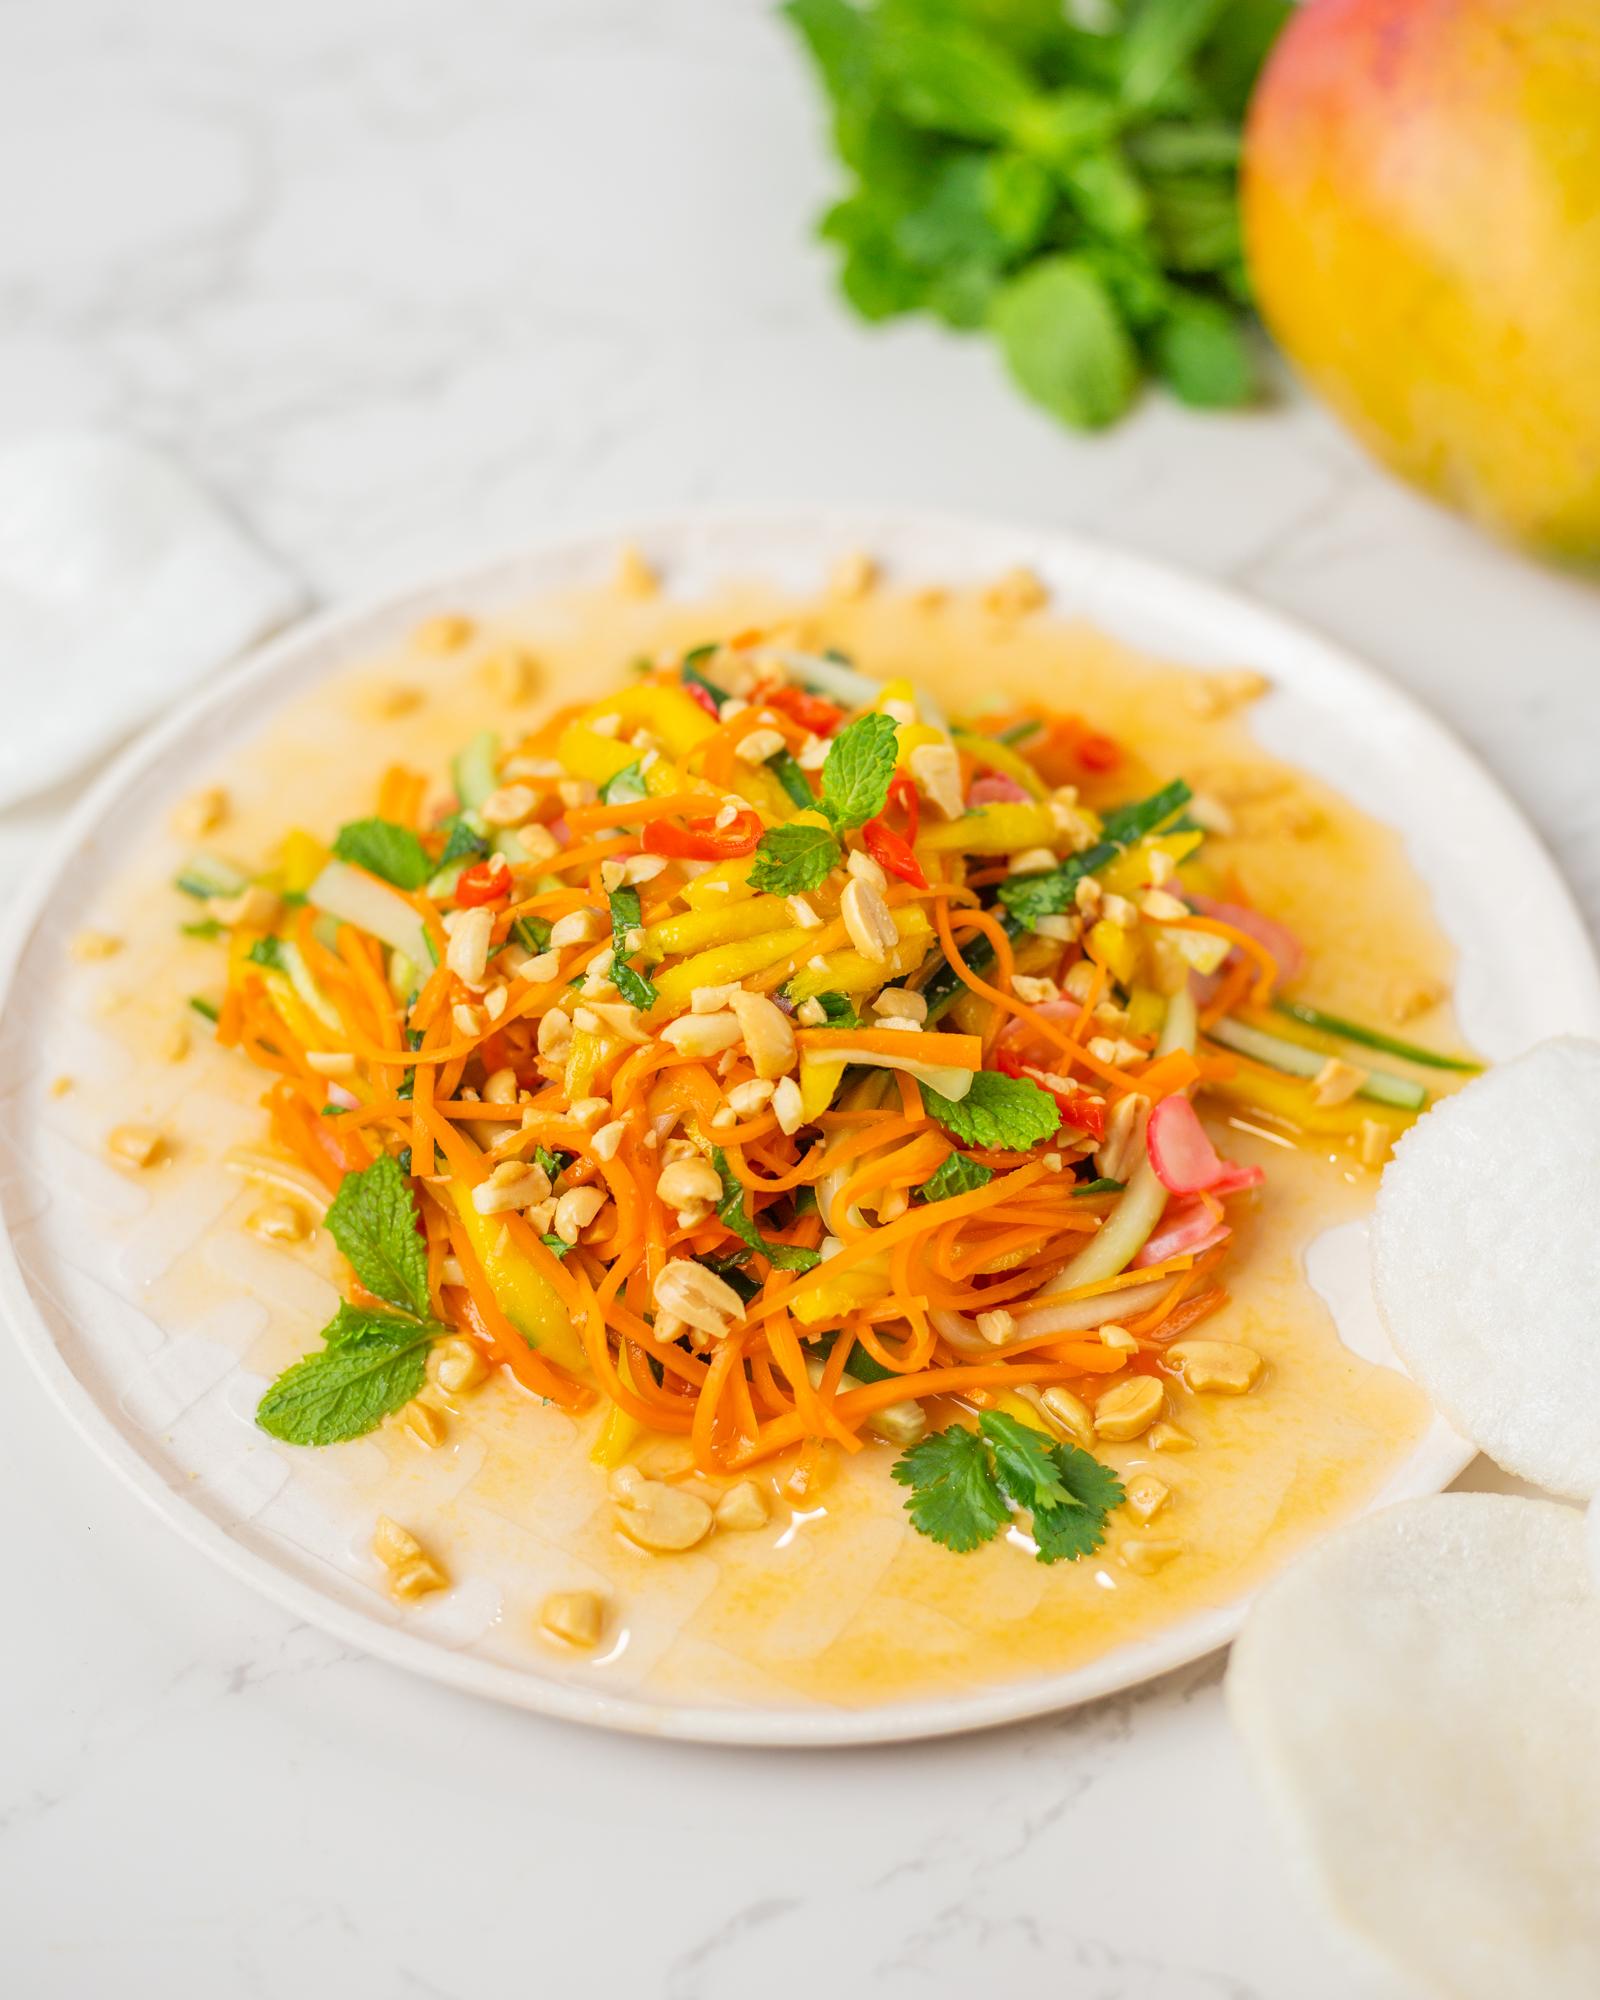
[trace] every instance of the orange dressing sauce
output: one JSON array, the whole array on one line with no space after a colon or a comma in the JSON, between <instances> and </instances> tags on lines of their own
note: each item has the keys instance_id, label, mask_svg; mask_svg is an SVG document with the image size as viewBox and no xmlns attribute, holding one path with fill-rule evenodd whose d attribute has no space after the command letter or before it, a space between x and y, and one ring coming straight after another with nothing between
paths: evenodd
<instances>
[{"instance_id":1,"label":"orange dressing sauce","mask_svg":"<svg viewBox=\"0 0 1600 2000\"><path fill-rule=\"evenodd\" d=\"M352 1445L305 1452L259 1440L349 1525L349 1570L382 1591L383 1573L364 1551L377 1511L404 1521L484 1605L468 1635L494 1656L613 1690L704 1702L807 1700L854 1706L1063 1670L1236 1596L1322 1527L1354 1511L1422 1434L1429 1410L1407 1378L1348 1352L1302 1269L1303 1248L1325 1230L1369 1210L1377 1178L1329 1142L1292 1145L1221 1109L1210 1121L1222 1147L1269 1172L1261 1196L1232 1206L1237 1230L1219 1274L1231 1297L1195 1334L1254 1346L1268 1363L1259 1386L1241 1398L1170 1392L1168 1413L1193 1449L1161 1453L1142 1441L1096 1447L1124 1478L1151 1473L1171 1495L1148 1525L1118 1509L1098 1556L1045 1568L1004 1538L971 1555L953 1556L909 1528L886 1445L826 1458L814 1489L793 1505L780 1494L787 1466L759 1469L773 1518L761 1532L721 1532L687 1555L642 1553L615 1530L603 1473L588 1460L600 1412L572 1419L499 1379L458 1404L442 1447L426 1453L394 1423ZM554 706L591 698L624 676L629 659L756 626L783 625L794 643L838 645L875 677L911 677L960 714L1029 697L1077 714L1124 745L1128 760L1095 796L1132 797L1176 772L1231 804L1237 832L1208 842L1205 858L1307 945L1305 992L1327 1008L1382 1023L1394 979L1447 975L1451 956L1394 834L1266 755L1249 735L1247 712L1206 720L1192 706L1193 675L1133 655L1104 636L1042 617L1000 618L967 594L938 602L874 592L856 601L798 605L746 587L694 606L596 591L493 619L460 650L437 656L412 648L352 672L285 712L269 735L207 778L228 786L230 817L202 844L261 867L294 825L327 836L340 821L372 812L378 776L391 761L415 766L443 791L450 753L485 724L515 738ZM129 1055L121 1102L95 1104L97 1119L156 1119L171 1140L157 1201L207 1198L215 1218L147 1289L152 1315L176 1329L243 1293L264 1310L238 1361L267 1379L309 1348L336 1301L340 1264L325 1234L288 1249L263 1243L246 1225L286 1190L224 1173L222 1153L242 1140L266 1157L261 1072L213 1046L186 996L221 990L220 947L180 937L176 925L200 912L169 887L186 843L165 835L147 845L104 904L126 947L104 970L111 1026ZM595 1659L559 1653L537 1635L537 1606L549 1590L602 1589L612 1617ZM510 708L491 691L488 659L515 640L539 663L538 692ZM1177 1542L1165 1566L1145 1575L1122 1558L1127 1544ZM635 1455L670 1469L678 1447L662 1442ZM1443 1014L1421 1023L1423 1040L1452 1040ZM171 1061L173 1027L190 1025L190 1053Z\"/></svg>"}]
</instances>

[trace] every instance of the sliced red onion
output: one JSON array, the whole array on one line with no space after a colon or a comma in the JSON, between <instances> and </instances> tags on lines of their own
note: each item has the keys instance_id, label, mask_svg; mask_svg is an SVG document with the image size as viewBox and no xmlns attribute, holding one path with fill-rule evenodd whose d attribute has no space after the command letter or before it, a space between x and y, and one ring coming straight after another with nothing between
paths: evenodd
<instances>
[{"instance_id":1,"label":"sliced red onion","mask_svg":"<svg viewBox=\"0 0 1600 2000\"><path fill-rule=\"evenodd\" d=\"M336 1082L330 1081L326 1085L328 1101L345 1110L353 1110L359 1107L360 1100L345 1087Z\"/></svg>"},{"instance_id":2,"label":"sliced red onion","mask_svg":"<svg viewBox=\"0 0 1600 2000\"><path fill-rule=\"evenodd\" d=\"M1231 1227L1216 1215L1213 1207L1197 1197L1170 1206L1161 1223L1132 1260L1131 1268L1147 1268L1181 1255L1199 1255L1227 1239L1231 1234Z\"/></svg>"},{"instance_id":3,"label":"sliced red onion","mask_svg":"<svg viewBox=\"0 0 1600 2000\"><path fill-rule=\"evenodd\" d=\"M968 791L966 803L969 810L975 810L989 804L1008 802L1028 802L1029 795L1025 788L1009 775L993 771L985 771L974 779Z\"/></svg>"},{"instance_id":4,"label":"sliced red onion","mask_svg":"<svg viewBox=\"0 0 1600 2000\"><path fill-rule=\"evenodd\" d=\"M1280 980L1286 983L1298 977L1305 964L1304 949L1295 934L1286 927L1251 907L1213 899L1190 892L1186 898L1199 914L1227 924L1253 938L1267 950L1278 965Z\"/></svg>"}]
</instances>

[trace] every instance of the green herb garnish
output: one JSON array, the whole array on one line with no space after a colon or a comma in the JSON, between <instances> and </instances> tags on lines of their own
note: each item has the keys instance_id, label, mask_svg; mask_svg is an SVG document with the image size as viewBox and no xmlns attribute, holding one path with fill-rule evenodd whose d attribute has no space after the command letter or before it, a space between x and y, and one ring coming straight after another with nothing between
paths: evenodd
<instances>
[{"instance_id":1,"label":"green herb garnish","mask_svg":"<svg viewBox=\"0 0 1600 2000\"><path fill-rule=\"evenodd\" d=\"M853 310L871 322L923 311L958 329L988 329L1020 388L1067 424L1096 428L1122 416L1151 372L1184 401L1207 408L1243 404L1257 394L1257 366L1245 325L1249 297L1236 203L1241 120L1258 70L1290 10L1286 0L1108 0L1093 12L1035 0L789 0L783 9L807 45L833 109L833 139L850 179L845 194L822 218L821 233L840 253L840 287Z\"/></svg>"},{"instance_id":2,"label":"green herb garnish","mask_svg":"<svg viewBox=\"0 0 1600 2000\"><path fill-rule=\"evenodd\" d=\"M347 823L338 830L333 847L334 856L409 892L423 886L435 870L415 831L388 820L372 817Z\"/></svg>"},{"instance_id":3,"label":"green herb garnish","mask_svg":"<svg viewBox=\"0 0 1600 2000\"><path fill-rule=\"evenodd\" d=\"M841 834L882 813L894 773L897 751L897 727L893 718L876 710L859 716L833 737L823 766L821 797L812 800L807 789L806 808L819 810L830 825L790 824L769 829L758 844L750 875L751 886L763 892L790 895L816 889L842 858Z\"/></svg>"},{"instance_id":4,"label":"green herb garnish","mask_svg":"<svg viewBox=\"0 0 1600 2000\"><path fill-rule=\"evenodd\" d=\"M925 1109L952 1137L965 1144L996 1150L1025 1150L1057 1132L1062 1116L1053 1096L1027 1078L1011 1078L992 1071L975 1072L967 1095L959 1100L948 1099L924 1083L919 1085Z\"/></svg>"},{"instance_id":5,"label":"green herb garnish","mask_svg":"<svg viewBox=\"0 0 1600 2000\"><path fill-rule=\"evenodd\" d=\"M609 904L613 935L613 958L609 976L626 1002L639 1011L646 1011L654 1005L658 997L656 988L647 976L628 963L630 934L642 929L642 909L638 890L632 887L622 887L610 893Z\"/></svg>"},{"instance_id":6,"label":"green herb garnish","mask_svg":"<svg viewBox=\"0 0 1600 2000\"><path fill-rule=\"evenodd\" d=\"M919 1198L926 1202L935 1202L973 1191L988 1184L993 1179L993 1170L957 1151L952 1153L918 1190Z\"/></svg>"},{"instance_id":7,"label":"green herb garnish","mask_svg":"<svg viewBox=\"0 0 1600 2000\"><path fill-rule=\"evenodd\" d=\"M716 1211L718 1219L752 1250L765 1257L774 1269L799 1272L810 1271L821 1261L819 1252L812 1249L772 1242L762 1235L746 1205L747 1191L733 1174L722 1151L717 1148L711 1157L722 1184L722 1193Z\"/></svg>"},{"instance_id":8,"label":"green herb garnish","mask_svg":"<svg viewBox=\"0 0 1600 2000\"><path fill-rule=\"evenodd\" d=\"M976 1431L955 1425L927 1437L903 1453L891 1470L896 1481L911 1490L905 1506L918 1531L953 1551L966 1553L995 1538L1007 1524L1013 1509L1029 1513L1039 1562L1074 1560L1101 1547L1108 1513L1124 1499L1124 1489L1114 1472L1086 1452L1052 1439L1000 1411L985 1411Z\"/></svg>"}]
</instances>

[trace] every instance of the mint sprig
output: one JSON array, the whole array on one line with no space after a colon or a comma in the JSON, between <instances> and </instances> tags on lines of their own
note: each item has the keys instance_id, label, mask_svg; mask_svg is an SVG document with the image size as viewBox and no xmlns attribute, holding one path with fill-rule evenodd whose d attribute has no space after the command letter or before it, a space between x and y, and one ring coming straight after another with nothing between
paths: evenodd
<instances>
[{"instance_id":1,"label":"mint sprig","mask_svg":"<svg viewBox=\"0 0 1600 2000\"><path fill-rule=\"evenodd\" d=\"M821 1261L819 1252L813 1249L773 1242L763 1236L746 1205L747 1190L732 1172L722 1149L716 1149L710 1157L723 1186L716 1212L718 1219L752 1250L760 1254L777 1270L804 1272L811 1270Z\"/></svg>"},{"instance_id":2,"label":"mint sprig","mask_svg":"<svg viewBox=\"0 0 1600 2000\"><path fill-rule=\"evenodd\" d=\"M613 958L609 976L625 1001L639 1011L648 1011L658 999L657 989L647 975L629 963L629 936L642 928L642 907L638 889L626 885L611 892L609 902L613 939Z\"/></svg>"},{"instance_id":3,"label":"mint sprig","mask_svg":"<svg viewBox=\"0 0 1600 2000\"><path fill-rule=\"evenodd\" d=\"M259 1402L255 1419L262 1429L285 1443L320 1447L365 1435L419 1393L426 1378L426 1351L444 1329L429 1321L342 1304L324 1332L324 1347L294 1364L276 1379Z\"/></svg>"},{"instance_id":4,"label":"mint sprig","mask_svg":"<svg viewBox=\"0 0 1600 2000\"><path fill-rule=\"evenodd\" d=\"M793 822L770 829L759 842L750 875L751 885L759 891L785 895L805 893L818 887L843 857L841 834L883 813L897 760L897 727L893 718L879 711L867 711L833 736L822 770L820 798L805 801L826 817L828 826Z\"/></svg>"},{"instance_id":5,"label":"mint sprig","mask_svg":"<svg viewBox=\"0 0 1600 2000\"><path fill-rule=\"evenodd\" d=\"M326 1226L366 1291L420 1320L430 1313L426 1249L418 1228L417 1205L407 1178L394 1158L383 1154L363 1170L346 1174L326 1214Z\"/></svg>"}]
</instances>

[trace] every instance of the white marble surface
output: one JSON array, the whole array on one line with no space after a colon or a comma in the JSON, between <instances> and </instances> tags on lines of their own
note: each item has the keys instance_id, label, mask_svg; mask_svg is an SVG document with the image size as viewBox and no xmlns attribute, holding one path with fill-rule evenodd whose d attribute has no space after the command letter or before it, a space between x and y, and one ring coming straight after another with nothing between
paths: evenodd
<instances>
[{"instance_id":1,"label":"white marble surface","mask_svg":"<svg viewBox=\"0 0 1600 2000\"><path fill-rule=\"evenodd\" d=\"M288 0L255 10L203 0L0 0L0 442L44 424L108 424L168 448L224 495L325 598L370 589L530 533L688 502L796 499L928 502L1092 530L1233 581L1349 642L1428 700L1502 773L1557 850L1593 921L1600 913L1600 592L1505 555L1382 480L1305 404L1210 421L1155 401L1107 440L1065 437L1011 398L988 351L918 327L867 335L836 308L806 226L828 183L815 101L764 0ZM1352 2000L1390 1990L1352 1969L1286 1872L1221 1713L1218 1661L1064 1720L937 1746L825 1757L714 1752L605 1739L480 1706L387 1672L256 1602L134 1511L0 1344L0 1514L8 1523L0 1703L0 1987L20 2000L121 1993L135 2000L468 2000L515 1991L696 2000L878 1992L927 2000L1015 1986L1081 2000ZM0 819L0 878L15 879L65 797Z\"/></svg>"}]
</instances>

